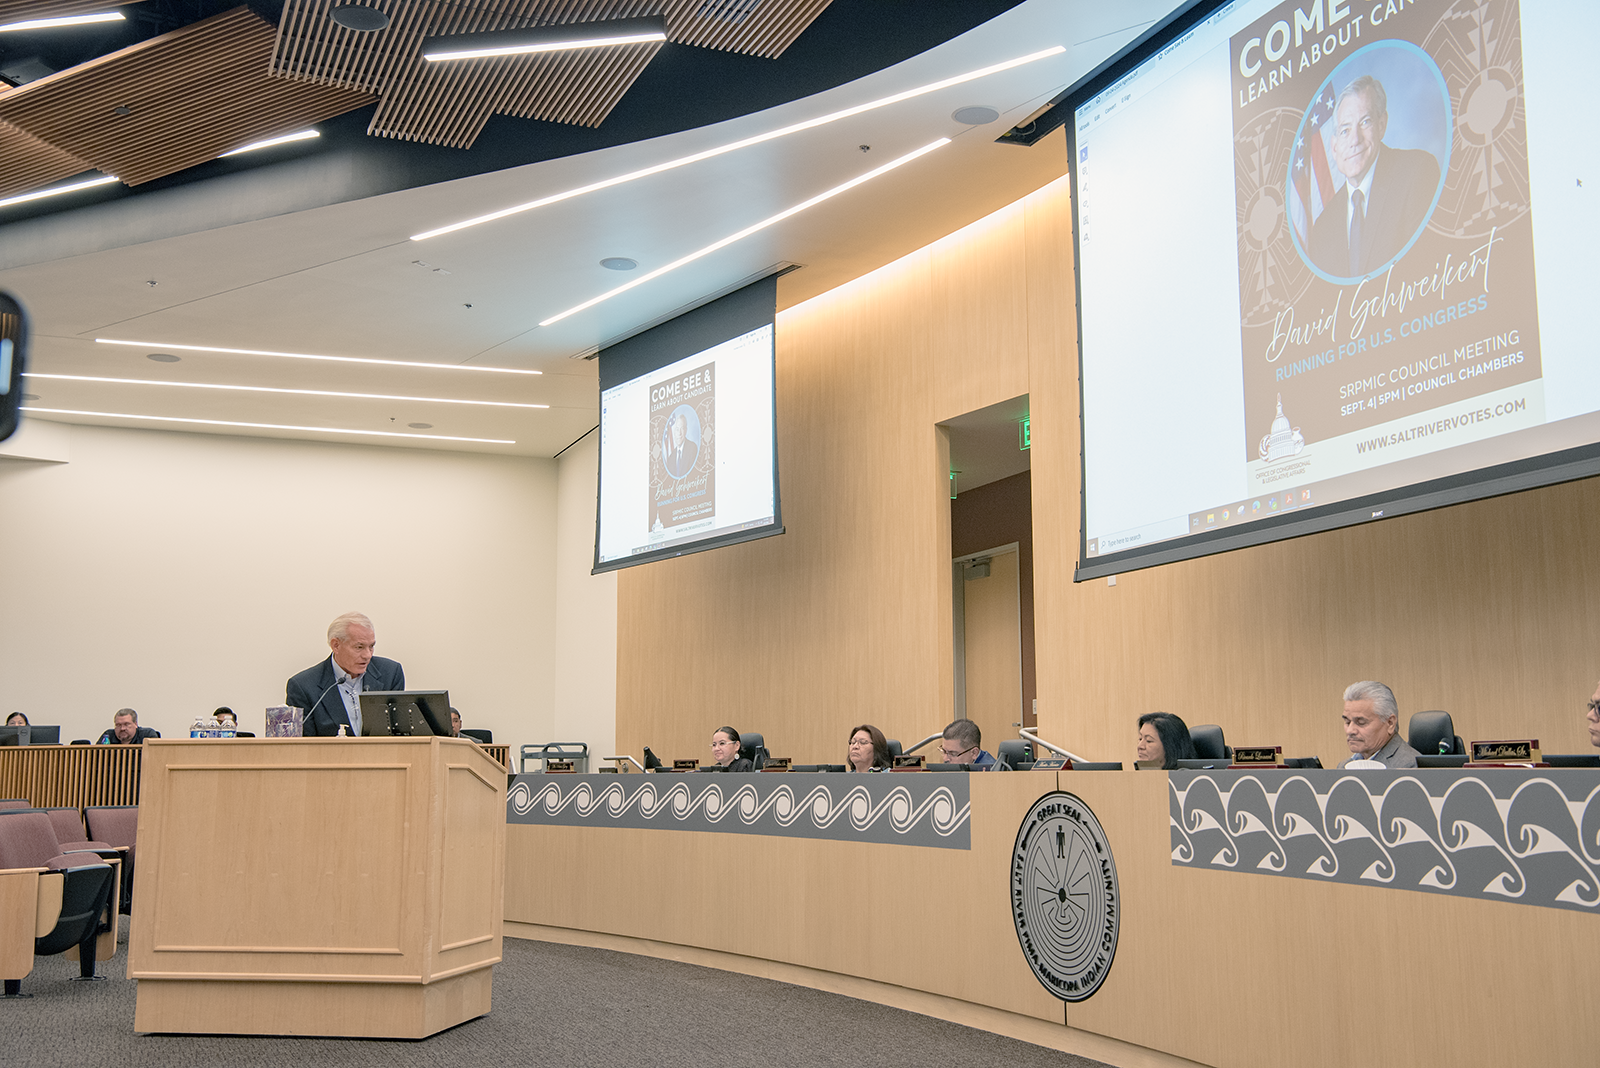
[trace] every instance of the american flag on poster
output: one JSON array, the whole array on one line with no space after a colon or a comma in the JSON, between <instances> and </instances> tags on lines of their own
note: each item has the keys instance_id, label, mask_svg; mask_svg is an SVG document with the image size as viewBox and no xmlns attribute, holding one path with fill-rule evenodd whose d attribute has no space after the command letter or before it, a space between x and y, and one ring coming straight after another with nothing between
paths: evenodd
<instances>
[{"instance_id":1,"label":"american flag on poster","mask_svg":"<svg viewBox=\"0 0 1600 1068\"><path fill-rule=\"evenodd\" d=\"M1291 163L1292 182L1295 195L1290 197L1289 212L1302 248L1307 245L1311 227L1337 191L1328 163L1328 146L1334 133L1332 119L1336 99L1331 83L1325 87L1308 114L1300 137L1296 142Z\"/></svg>"}]
</instances>

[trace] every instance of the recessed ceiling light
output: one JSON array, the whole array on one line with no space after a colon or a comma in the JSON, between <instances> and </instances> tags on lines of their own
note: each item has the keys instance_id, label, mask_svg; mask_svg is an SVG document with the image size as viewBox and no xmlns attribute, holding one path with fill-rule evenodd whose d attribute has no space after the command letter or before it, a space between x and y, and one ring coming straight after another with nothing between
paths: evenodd
<instances>
[{"instance_id":1,"label":"recessed ceiling light","mask_svg":"<svg viewBox=\"0 0 1600 1068\"><path fill-rule=\"evenodd\" d=\"M434 424L423 422L412 422L407 425L413 429L431 429Z\"/></svg>"},{"instance_id":2,"label":"recessed ceiling light","mask_svg":"<svg viewBox=\"0 0 1600 1068\"><path fill-rule=\"evenodd\" d=\"M614 271L629 271L637 268L637 261L624 257L608 257L599 261L602 267Z\"/></svg>"},{"instance_id":3,"label":"recessed ceiling light","mask_svg":"<svg viewBox=\"0 0 1600 1068\"><path fill-rule=\"evenodd\" d=\"M307 129L291 133L253 142L221 154L220 158L225 158L289 143L319 138L320 132L314 129Z\"/></svg>"},{"instance_id":4,"label":"recessed ceiling light","mask_svg":"<svg viewBox=\"0 0 1600 1068\"><path fill-rule=\"evenodd\" d=\"M940 138L929 144L763 220L653 271L540 322L539 327L547 326L716 251L914 160L949 143L951 138Z\"/></svg>"},{"instance_id":5,"label":"recessed ceiling light","mask_svg":"<svg viewBox=\"0 0 1600 1068\"><path fill-rule=\"evenodd\" d=\"M112 109L112 114L123 117L128 116L132 114L132 109L125 105L118 105Z\"/></svg>"},{"instance_id":6,"label":"recessed ceiling light","mask_svg":"<svg viewBox=\"0 0 1600 1068\"><path fill-rule=\"evenodd\" d=\"M584 49L666 41L666 22L661 15L643 17L549 25L519 29L433 37L423 41L422 56L425 61L434 62Z\"/></svg>"},{"instance_id":7,"label":"recessed ceiling light","mask_svg":"<svg viewBox=\"0 0 1600 1068\"><path fill-rule=\"evenodd\" d=\"M120 11L107 12L28 20L0 25L0 32L12 32L54 28L125 20Z\"/></svg>"},{"instance_id":8,"label":"recessed ceiling light","mask_svg":"<svg viewBox=\"0 0 1600 1068\"><path fill-rule=\"evenodd\" d=\"M21 400L26 402L37 401L41 399L40 395L29 393L23 393L21 396Z\"/></svg>"},{"instance_id":9,"label":"recessed ceiling light","mask_svg":"<svg viewBox=\"0 0 1600 1068\"><path fill-rule=\"evenodd\" d=\"M536 370L459 364L444 364L427 362L339 356L178 344L140 340L96 338L96 343L148 347L158 347L233 355L251 355L338 362L461 371L534 375L542 375L542 371Z\"/></svg>"},{"instance_id":10,"label":"recessed ceiling light","mask_svg":"<svg viewBox=\"0 0 1600 1068\"><path fill-rule=\"evenodd\" d=\"M374 32L385 28L391 23L389 15L373 7L350 4L344 4L332 8L329 14L330 19L343 28L360 33Z\"/></svg>"},{"instance_id":11,"label":"recessed ceiling light","mask_svg":"<svg viewBox=\"0 0 1600 1068\"><path fill-rule=\"evenodd\" d=\"M146 358L155 362L168 363L172 363L179 362L182 358L174 354L166 353L149 353Z\"/></svg>"},{"instance_id":12,"label":"recessed ceiling light","mask_svg":"<svg viewBox=\"0 0 1600 1068\"><path fill-rule=\"evenodd\" d=\"M958 109L952 113L952 119L959 123L972 126L986 125L998 120L1000 116L999 111L993 107L983 106L968 106Z\"/></svg>"},{"instance_id":13,"label":"recessed ceiling light","mask_svg":"<svg viewBox=\"0 0 1600 1068\"><path fill-rule=\"evenodd\" d=\"M410 240L421 241L472 226L482 224L653 175L826 124L1063 53L1067 50L1058 45L1047 49L938 81L825 115L608 179L413 235Z\"/></svg>"},{"instance_id":14,"label":"recessed ceiling light","mask_svg":"<svg viewBox=\"0 0 1600 1068\"><path fill-rule=\"evenodd\" d=\"M24 377L32 379L50 379L54 380L155 386L177 388L203 389L379 400L473 405L531 409L549 409L549 404L454 398L375 394L355 392L211 383L179 382L32 372L25 372Z\"/></svg>"},{"instance_id":15,"label":"recessed ceiling light","mask_svg":"<svg viewBox=\"0 0 1600 1068\"><path fill-rule=\"evenodd\" d=\"M361 436L378 436L383 437L493 444L517 444L513 439L493 439L328 427L321 427L160 416L155 415L23 407L22 410L43 414L53 414L219 426L296 431Z\"/></svg>"},{"instance_id":16,"label":"recessed ceiling light","mask_svg":"<svg viewBox=\"0 0 1600 1068\"><path fill-rule=\"evenodd\" d=\"M23 194L0 200L0 208L6 207L35 200L69 193L97 186L118 182L115 176L102 176Z\"/></svg>"}]
</instances>

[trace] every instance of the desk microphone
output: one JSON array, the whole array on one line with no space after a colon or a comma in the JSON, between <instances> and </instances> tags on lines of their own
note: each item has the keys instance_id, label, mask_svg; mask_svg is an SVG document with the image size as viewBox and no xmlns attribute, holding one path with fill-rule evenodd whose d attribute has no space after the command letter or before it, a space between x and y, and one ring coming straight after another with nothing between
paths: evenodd
<instances>
[{"instance_id":1,"label":"desk microphone","mask_svg":"<svg viewBox=\"0 0 1600 1068\"><path fill-rule=\"evenodd\" d=\"M1453 744L1452 739L1446 738L1441 738L1438 748L1439 755L1449 755L1453 748Z\"/></svg>"},{"instance_id":2,"label":"desk microphone","mask_svg":"<svg viewBox=\"0 0 1600 1068\"><path fill-rule=\"evenodd\" d=\"M327 687L305 711L302 720L302 733L304 734L305 725L309 722L314 710L320 703L325 696L333 689L339 685L339 681L336 676L335 681Z\"/></svg>"}]
</instances>

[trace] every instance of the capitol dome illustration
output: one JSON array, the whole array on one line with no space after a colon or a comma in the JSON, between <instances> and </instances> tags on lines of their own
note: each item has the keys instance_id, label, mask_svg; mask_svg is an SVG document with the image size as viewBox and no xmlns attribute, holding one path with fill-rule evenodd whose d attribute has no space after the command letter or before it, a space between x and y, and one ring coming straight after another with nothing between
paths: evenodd
<instances>
[{"instance_id":1,"label":"capitol dome illustration","mask_svg":"<svg viewBox=\"0 0 1600 1068\"><path fill-rule=\"evenodd\" d=\"M1259 450L1260 458L1269 462L1298 454L1304 447L1304 439L1299 428L1291 428L1289 421L1283 411L1281 393L1277 399L1277 413L1272 425L1270 433L1261 439Z\"/></svg>"}]
</instances>

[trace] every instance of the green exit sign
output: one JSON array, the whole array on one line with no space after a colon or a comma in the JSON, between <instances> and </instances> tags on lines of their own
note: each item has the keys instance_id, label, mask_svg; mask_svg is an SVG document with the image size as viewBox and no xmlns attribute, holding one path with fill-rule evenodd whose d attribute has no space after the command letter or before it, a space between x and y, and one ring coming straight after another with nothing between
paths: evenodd
<instances>
[{"instance_id":1,"label":"green exit sign","mask_svg":"<svg viewBox=\"0 0 1600 1068\"><path fill-rule=\"evenodd\" d=\"M1019 424L1019 451L1026 451L1030 449L1031 445L1031 441L1030 416L1024 416Z\"/></svg>"}]
</instances>

